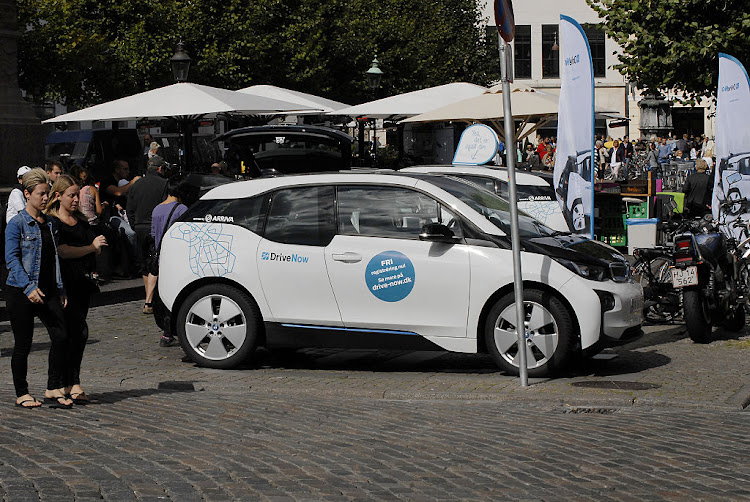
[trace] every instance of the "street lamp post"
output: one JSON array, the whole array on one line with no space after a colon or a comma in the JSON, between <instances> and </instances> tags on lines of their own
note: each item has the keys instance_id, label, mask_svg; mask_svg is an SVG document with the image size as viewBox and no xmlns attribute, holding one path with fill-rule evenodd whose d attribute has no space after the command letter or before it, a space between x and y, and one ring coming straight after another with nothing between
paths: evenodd
<instances>
[{"instance_id":1,"label":"street lamp post","mask_svg":"<svg viewBox=\"0 0 750 502\"><path fill-rule=\"evenodd\" d=\"M174 55L170 58L170 63L175 81L177 83L182 83L187 81L190 67L191 59L185 50L182 41L177 43ZM182 141L182 147L180 153L180 172L184 165L188 170L192 162L192 123L189 117L178 118L179 129Z\"/></svg>"},{"instance_id":2,"label":"street lamp post","mask_svg":"<svg viewBox=\"0 0 750 502\"><path fill-rule=\"evenodd\" d=\"M177 43L175 52L170 61L171 66L175 81L178 83L187 81L191 62L191 59L184 49L183 43L181 41Z\"/></svg>"},{"instance_id":3,"label":"street lamp post","mask_svg":"<svg viewBox=\"0 0 750 502\"><path fill-rule=\"evenodd\" d=\"M379 67L379 63L376 56L372 60L371 66L366 73L367 82L371 92L372 101L375 99L376 92L380 85L383 74ZM373 166L376 162L377 156L377 140L376 136L377 130L377 118L373 118Z\"/></svg>"}]
</instances>

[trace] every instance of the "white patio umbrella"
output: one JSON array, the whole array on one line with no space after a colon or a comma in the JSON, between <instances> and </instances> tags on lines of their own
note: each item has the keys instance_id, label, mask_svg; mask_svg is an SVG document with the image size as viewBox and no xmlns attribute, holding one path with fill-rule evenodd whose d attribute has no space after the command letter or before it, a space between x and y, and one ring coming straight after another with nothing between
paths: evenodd
<instances>
[{"instance_id":1,"label":"white patio umbrella","mask_svg":"<svg viewBox=\"0 0 750 502\"><path fill-rule=\"evenodd\" d=\"M214 117L218 114L236 113L241 114L257 114L287 112L291 110L309 110L307 106L276 99L191 83L182 82L170 85L107 102L45 120L43 123L53 123L77 121L132 120L143 118L172 118L178 121L184 130L184 147L186 167L190 168L192 152L191 142L192 138L192 128L183 126L190 121L206 117Z\"/></svg>"},{"instance_id":2,"label":"white patio umbrella","mask_svg":"<svg viewBox=\"0 0 750 502\"><path fill-rule=\"evenodd\" d=\"M191 83L176 83L170 85L107 102L45 120L43 123L50 123L74 121L115 120L131 120L146 118L204 117L225 113L241 113L252 114L285 112L290 110L309 109L309 107L281 100Z\"/></svg>"},{"instance_id":3,"label":"white patio umbrella","mask_svg":"<svg viewBox=\"0 0 750 502\"><path fill-rule=\"evenodd\" d=\"M445 106L402 120L401 123L415 123L455 121L478 122L489 121L495 125L502 137L504 129L499 123L504 117L502 90L502 85L496 85L483 94L449 104ZM559 97L555 94L528 87L519 86L511 91L513 118L523 121L515 134L519 141L557 118ZM599 118L624 118L614 111L597 108L595 114ZM525 129L530 122L534 124L531 128Z\"/></svg>"},{"instance_id":4,"label":"white patio umbrella","mask_svg":"<svg viewBox=\"0 0 750 502\"><path fill-rule=\"evenodd\" d=\"M397 95L329 112L328 115L344 115L354 117L383 118L406 117L418 115L455 102L480 95L488 91L486 87L464 82L456 82Z\"/></svg>"},{"instance_id":5,"label":"white patio umbrella","mask_svg":"<svg viewBox=\"0 0 750 502\"><path fill-rule=\"evenodd\" d=\"M310 110L303 110L295 113L299 115L319 114L331 112L351 105L310 94L271 85L255 85L239 90L238 92L285 101L298 104L303 108L310 108Z\"/></svg>"}]
</instances>

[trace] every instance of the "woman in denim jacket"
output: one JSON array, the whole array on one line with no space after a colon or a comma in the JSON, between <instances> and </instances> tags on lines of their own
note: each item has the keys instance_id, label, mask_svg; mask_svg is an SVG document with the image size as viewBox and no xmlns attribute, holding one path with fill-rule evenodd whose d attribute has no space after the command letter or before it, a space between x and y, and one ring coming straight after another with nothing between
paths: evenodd
<instances>
[{"instance_id":1,"label":"woman in denim jacket","mask_svg":"<svg viewBox=\"0 0 750 502\"><path fill-rule=\"evenodd\" d=\"M27 204L25 208L9 221L5 234L5 257L9 273L7 281L6 305L14 336L14 347L11 363L17 406L28 408L38 407L42 404L29 394L27 375L28 356L31 348L35 316L39 317L47 329L51 340L49 356L48 381L44 402L58 408L70 408L73 402L64 395L62 378L66 363L67 337L63 314L67 300L63 287L56 247L56 234L51 221L43 213L48 200L49 184L44 170L37 168L23 175L22 183Z\"/></svg>"}]
</instances>

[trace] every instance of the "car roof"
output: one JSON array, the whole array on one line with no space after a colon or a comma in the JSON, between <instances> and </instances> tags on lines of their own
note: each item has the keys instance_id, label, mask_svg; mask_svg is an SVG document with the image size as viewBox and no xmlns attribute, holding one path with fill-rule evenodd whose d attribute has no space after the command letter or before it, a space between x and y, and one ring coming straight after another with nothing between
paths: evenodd
<instances>
[{"instance_id":1,"label":"car roof","mask_svg":"<svg viewBox=\"0 0 750 502\"><path fill-rule=\"evenodd\" d=\"M201 198L206 199L217 199L249 197L282 187L329 184L352 183L383 183L407 186L414 186L417 182L416 178L409 176L383 172L375 173L362 173L347 171L339 172L294 174L275 177L264 177L222 185L215 188Z\"/></svg>"},{"instance_id":2,"label":"car roof","mask_svg":"<svg viewBox=\"0 0 750 502\"><path fill-rule=\"evenodd\" d=\"M430 183L430 178L443 178L438 174L434 175L418 173L408 174L401 174L397 172L361 173L349 171L289 175L277 177L259 178L221 185L211 190L201 197L201 200L234 199L253 197L279 188L292 187L349 184L369 184L390 185L406 187L422 187L453 208L466 215L471 214L477 216L471 219L480 229L490 234L503 235L501 230L480 215L465 203L439 186Z\"/></svg>"},{"instance_id":3,"label":"car roof","mask_svg":"<svg viewBox=\"0 0 750 502\"><path fill-rule=\"evenodd\" d=\"M416 173L464 174L480 176L487 176L507 182L508 180L508 172L507 168L502 168L486 166L477 166L452 164L453 165L432 165L408 167L399 171L407 173L411 172ZM540 177L529 173L516 171L516 179L519 184L535 186L545 186L549 184Z\"/></svg>"},{"instance_id":4,"label":"car roof","mask_svg":"<svg viewBox=\"0 0 750 502\"><path fill-rule=\"evenodd\" d=\"M300 135L324 137L347 143L353 143L355 138L341 131L327 127L312 125L291 125L277 124L275 125L251 126L229 131L217 137L215 141L230 141L233 139L246 137L270 135L276 135L282 133L290 135Z\"/></svg>"}]
</instances>

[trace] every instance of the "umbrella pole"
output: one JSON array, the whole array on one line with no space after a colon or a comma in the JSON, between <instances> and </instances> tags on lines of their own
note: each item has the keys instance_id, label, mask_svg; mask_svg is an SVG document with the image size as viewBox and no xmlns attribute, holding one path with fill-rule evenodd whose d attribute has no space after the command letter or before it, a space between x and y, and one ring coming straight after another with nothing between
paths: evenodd
<instances>
[{"instance_id":1,"label":"umbrella pole","mask_svg":"<svg viewBox=\"0 0 750 502\"><path fill-rule=\"evenodd\" d=\"M182 174L187 172L191 172L193 147L192 149L192 133L193 117L180 116L182 117L174 117L177 121L180 138L179 159L178 174Z\"/></svg>"},{"instance_id":2,"label":"umbrella pole","mask_svg":"<svg viewBox=\"0 0 750 502\"><path fill-rule=\"evenodd\" d=\"M185 164L184 171L182 168L180 174L184 172L192 172L193 151L192 142L193 144L192 131L192 120L186 120L185 123L186 129L184 138L185 148Z\"/></svg>"}]
</instances>

